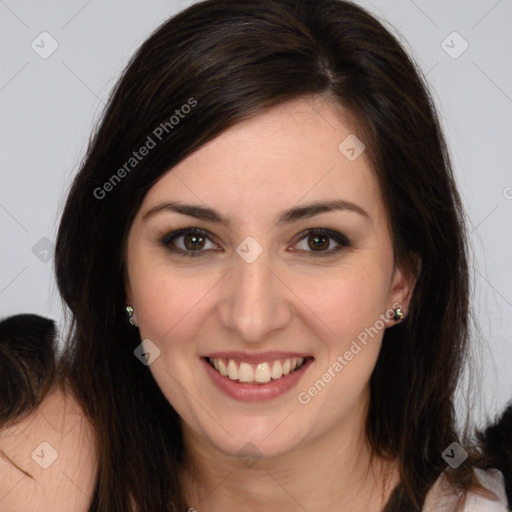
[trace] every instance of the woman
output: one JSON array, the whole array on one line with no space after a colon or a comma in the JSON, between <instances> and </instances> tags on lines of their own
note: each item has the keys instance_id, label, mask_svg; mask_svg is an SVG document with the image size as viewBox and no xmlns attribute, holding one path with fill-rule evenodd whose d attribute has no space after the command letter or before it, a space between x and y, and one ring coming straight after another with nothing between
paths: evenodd
<instances>
[{"instance_id":1,"label":"woman","mask_svg":"<svg viewBox=\"0 0 512 512\"><path fill-rule=\"evenodd\" d=\"M60 225L55 261L59 289L73 316L73 329L58 364L58 386L48 407L58 410L63 399L88 421L76 434L83 457L69 461L70 468L88 457L80 473L67 478L81 493L79 507L93 511L178 511L255 510L433 510L440 505L467 511L485 503L489 510L507 510L500 454L481 454L470 434L456 430L453 397L466 352L468 335L468 277L463 214L435 110L419 73L391 34L363 9L342 0L298 1L212 0L195 4L163 24L139 49L119 81L69 194Z\"/></svg>"}]
</instances>

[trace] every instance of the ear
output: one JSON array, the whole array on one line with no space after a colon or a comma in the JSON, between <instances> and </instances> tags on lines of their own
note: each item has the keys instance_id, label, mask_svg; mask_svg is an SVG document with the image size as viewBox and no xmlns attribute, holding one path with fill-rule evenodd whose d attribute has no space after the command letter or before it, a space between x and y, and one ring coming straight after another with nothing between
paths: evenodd
<instances>
[{"instance_id":1,"label":"ear","mask_svg":"<svg viewBox=\"0 0 512 512\"><path fill-rule=\"evenodd\" d=\"M409 306L416 282L421 270L421 259L418 255L411 259L415 268L413 269L408 268L404 265L395 267L390 290L390 295L389 300L391 308L401 307L404 314L406 316L409 309Z\"/></svg>"},{"instance_id":2,"label":"ear","mask_svg":"<svg viewBox=\"0 0 512 512\"><path fill-rule=\"evenodd\" d=\"M132 305L133 301L132 297L132 293L131 286L128 284L130 283L125 283L125 304L128 305Z\"/></svg>"},{"instance_id":3,"label":"ear","mask_svg":"<svg viewBox=\"0 0 512 512\"><path fill-rule=\"evenodd\" d=\"M133 298L130 280L129 277L126 264L125 263L123 270L123 275L125 294L125 304L128 305L132 305Z\"/></svg>"},{"instance_id":4,"label":"ear","mask_svg":"<svg viewBox=\"0 0 512 512\"><path fill-rule=\"evenodd\" d=\"M132 306L133 310L132 319L134 325L138 327L138 319L136 309L133 303L133 296L130 282L126 272L124 272L124 276L125 298L125 306Z\"/></svg>"}]
</instances>

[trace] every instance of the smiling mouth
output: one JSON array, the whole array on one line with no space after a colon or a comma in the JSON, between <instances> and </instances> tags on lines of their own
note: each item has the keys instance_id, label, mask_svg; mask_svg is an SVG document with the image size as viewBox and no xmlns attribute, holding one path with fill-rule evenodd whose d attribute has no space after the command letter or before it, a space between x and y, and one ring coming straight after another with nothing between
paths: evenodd
<instances>
[{"instance_id":1,"label":"smiling mouth","mask_svg":"<svg viewBox=\"0 0 512 512\"><path fill-rule=\"evenodd\" d=\"M205 361L221 375L239 383L258 384L264 384L278 380L288 375L301 369L313 357L305 357L291 358L253 364L246 362L241 362L229 359L205 357Z\"/></svg>"}]
</instances>

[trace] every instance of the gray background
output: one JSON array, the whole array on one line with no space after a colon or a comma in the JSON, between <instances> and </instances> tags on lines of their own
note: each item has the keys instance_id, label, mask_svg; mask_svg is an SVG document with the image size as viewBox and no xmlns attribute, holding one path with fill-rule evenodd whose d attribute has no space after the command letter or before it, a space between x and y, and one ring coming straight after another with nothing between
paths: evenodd
<instances>
[{"instance_id":1,"label":"gray background","mask_svg":"<svg viewBox=\"0 0 512 512\"><path fill-rule=\"evenodd\" d=\"M0 316L31 312L51 317L64 326L63 312L53 276L52 249L65 194L85 152L89 135L119 74L136 48L166 17L194 2L154 0L150 2L82 0L24 1L0 0L1 45L0 95L1 145L0 206L1 251L0 256ZM358 2L380 18L396 34L425 73L440 112L470 223L472 251L473 303L479 328L474 333L474 352L472 366L478 375L466 377L465 382L471 381L476 392L470 411L479 425L502 408L512 397L512 196L512 67L512 0L434 0L383 0ZM466 411L465 390L461 387L458 402L461 412ZM46 58L40 57L53 48L58 43L56 51Z\"/></svg>"}]
</instances>

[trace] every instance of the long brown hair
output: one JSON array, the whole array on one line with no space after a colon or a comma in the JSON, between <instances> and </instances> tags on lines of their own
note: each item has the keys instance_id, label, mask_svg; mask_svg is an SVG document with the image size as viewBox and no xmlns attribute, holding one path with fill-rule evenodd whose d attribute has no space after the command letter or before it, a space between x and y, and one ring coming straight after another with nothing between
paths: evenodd
<instances>
[{"instance_id":1,"label":"long brown hair","mask_svg":"<svg viewBox=\"0 0 512 512\"><path fill-rule=\"evenodd\" d=\"M132 354L141 338L125 317L124 254L127 233L147 191L166 172L207 142L237 123L289 99L319 95L333 100L353 114L381 188L393 234L395 261L418 277L406 321L385 332L381 353L372 376L367 435L375 454L399 460L401 480L385 511L419 510L431 485L447 466L440 454L454 441L463 442L455 428L454 393L465 356L468 336L468 276L463 215L446 146L431 97L419 71L391 33L369 13L354 4L340 0L209 0L194 4L161 25L137 51L115 87L67 198L58 235L55 258L58 286L74 320L59 367L59 375L69 382L96 430L99 453L99 476L90 512L126 512L134 503L137 510L179 511L185 508L177 472L184 453L178 416L162 394L148 369ZM462 489L467 489L472 479L471 457L449 476ZM144 158L131 161L134 152L147 143L149 136L156 144ZM191 106L177 123L170 117L185 104Z\"/></svg>"}]
</instances>

